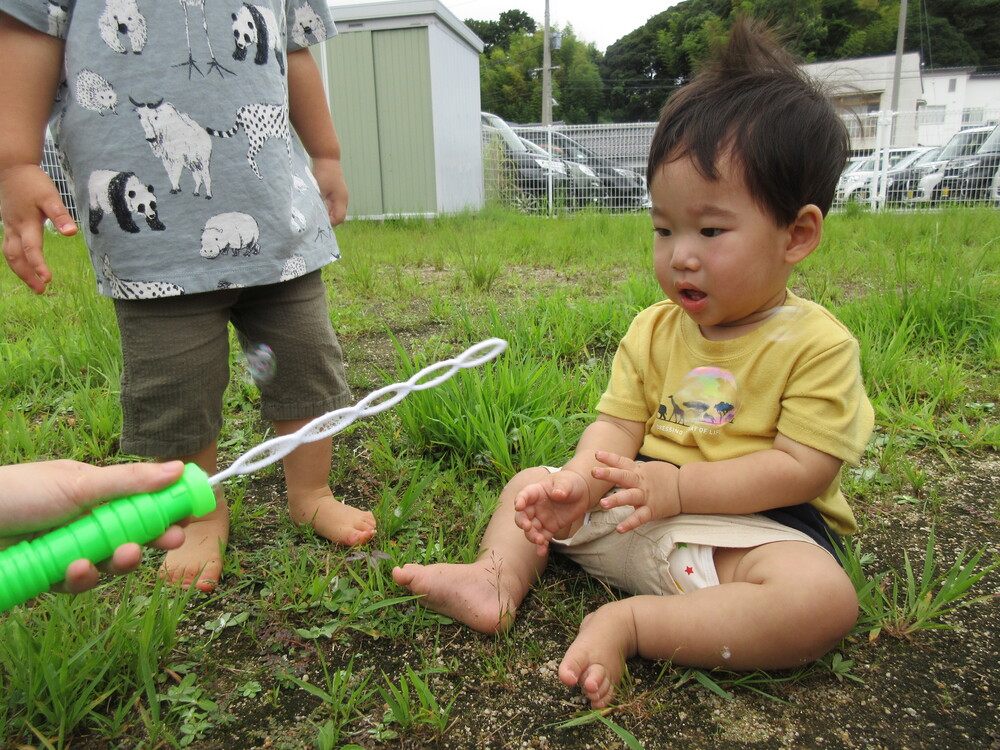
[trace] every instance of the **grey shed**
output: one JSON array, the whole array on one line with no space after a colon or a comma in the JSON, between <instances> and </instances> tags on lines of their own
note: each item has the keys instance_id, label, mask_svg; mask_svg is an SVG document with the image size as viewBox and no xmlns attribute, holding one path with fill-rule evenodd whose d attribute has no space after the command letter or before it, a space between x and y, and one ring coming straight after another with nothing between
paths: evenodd
<instances>
[{"instance_id":1,"label":"grey shed","mask_svg":"<svg viewBox=\"0 0 1000 750\"><path fill-rule=\"evenodd\" d=\"M330 7L339 32L320 53L325 60L331 110L342 146L343 167L350 192L349 217L431 216L481 208L484 201L480 124L479 55L484 46L480 39L438 0L396 0L387 2L340 5Z\"/></svg>"}]
</instances>

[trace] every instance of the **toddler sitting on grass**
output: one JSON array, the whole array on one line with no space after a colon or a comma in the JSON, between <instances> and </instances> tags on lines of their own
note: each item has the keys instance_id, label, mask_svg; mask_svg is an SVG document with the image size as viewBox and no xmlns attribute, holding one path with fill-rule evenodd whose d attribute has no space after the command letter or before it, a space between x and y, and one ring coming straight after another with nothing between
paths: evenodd
<instances>
[{"instance_id":1,"label":"toddler sitting on grass","mask_svg":"<svg viewBox=\"0 0 1000 750\"><path fill-rule=\"evenodd\" d=\"M690 666L742 670L791 668L819 659L849 633L857 618L857 594L833 552L838 536L857 531L854 516L839 487L842 464L859 461L873 427L873 411L862 384L857 341L825 308L794 295L787 287L792 269L817 248L848 149L847 130L830 102L765 28L738 19L727 43L695 78L671 97L661 115L648 158L655 274L667 298L639 313L620 344L596 420L586 428L570 461L559 469L538 466L518 473L505 487L484 536L481 555L473 564L406 565L393 571L395 581L423 598L425 605L482 632L499 632L512 624L516 610L540 575L552 548L564 553L590 573L633 595L605 605L587 616L558 669L565 685L578 685L595 709L610 705L627 659L636 656Z\"/></svg>"}]
</instances>

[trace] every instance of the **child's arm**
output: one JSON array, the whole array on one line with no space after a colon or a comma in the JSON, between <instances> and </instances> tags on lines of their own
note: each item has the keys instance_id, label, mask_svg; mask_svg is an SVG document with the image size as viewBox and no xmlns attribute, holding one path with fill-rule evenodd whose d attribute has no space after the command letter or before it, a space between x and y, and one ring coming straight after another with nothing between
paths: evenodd
<instances>
[{"instance_id":1,"label":"child's arm","mask_svg":"<svg viewBox=\"0 0 1000 750\"><path fill-rule=\"evenodd\" d=\"M600 414L596 421L585 429L577 445L574 455L559 471L552 474L543 481L524 488L515 499L515 522L525 533L527 539L538 546L540 554L544 552L550 540L559 537L572 523L597 506L598 501L615 483L595 476L595 455L606 450L633 456L637 454L642 443L644 432L644 424Z\"/></svg>"},{"instance_id":2,"label":"child's arm","mask_svg":"<svg viewBox=\"0 0 1000 750\"><path fill-rule=\"evenodd\" d=\"M842 463L840 459L792 440L779 433L772 448L721 461L689 463L680 468L661 462L638 464L619 455L605 454L597 456L606 466L593 468L594 476L630 489L600 500L603 508L633 505L637 511L618 526L617 531L629 531L648 521L681 513L716 514L746 514L805 503L815 499L835 480Z\"/></svg>"},{"instance_id":3,"label":"child's arm","mask_svg":"<svg viewBox=\"0 0 1000 750\"><path fill-rule=\"evenodd\" d=\"M46 124L58 85L63 56L63 41L34 30L0 11L0 47L3 51L3 62L0 68L0 212L4 226L3 254L10 268L36 293L42 293L51 278L51 273L44 260L42 245L44 221L49 218L61 234L68 235L76 233L76 227L51 180L39 166L42 157Z\"/></svg>"},{"instance_id":4,"label":"child's arm","mask_svg":"<svg viewBox=\"0 0 1000 750\"><path fill-rule=\"evenodd\" d=\"M341 149L328 106L320 71L312 55L307 48L288 52L289 118L313 163L312 168L328 210L331 225L337 226L347 217L348 191L341 167Z\"/></svg>"}]
</instances>

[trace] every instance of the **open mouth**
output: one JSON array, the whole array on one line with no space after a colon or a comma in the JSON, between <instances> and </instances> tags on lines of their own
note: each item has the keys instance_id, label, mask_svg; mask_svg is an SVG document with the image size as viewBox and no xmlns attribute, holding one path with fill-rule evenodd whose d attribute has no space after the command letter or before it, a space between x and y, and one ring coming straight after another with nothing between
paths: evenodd
<instances>
[{"instance_id":1,"label":"open mouth","mask_svg":"<svg viewBox=\"0 0 1000 750\"><path fill-rule=\"evenodd\" d=\"M704 299L707 295L705 292L695 289L680 289L680 295L685 299L694 302Z\"/></svg>"}]
</instances>

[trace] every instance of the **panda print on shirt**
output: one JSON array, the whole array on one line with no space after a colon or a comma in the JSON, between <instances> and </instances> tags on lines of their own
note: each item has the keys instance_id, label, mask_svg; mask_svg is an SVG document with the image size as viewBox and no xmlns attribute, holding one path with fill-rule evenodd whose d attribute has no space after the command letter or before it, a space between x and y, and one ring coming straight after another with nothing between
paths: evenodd
<instances>
[{"instance_id":1,"label":"panda print on shirt","mask_svg":"<svg viewBox=\"0 0 1000 750\"><path fill-rule=\"evenodd\" d=\"M40 3L46 10L46 29L67 39L64 75L50 128L69 178L67 155L77 174L76 199L102 295L138 299L270 284L299 277L341 257L318 186L289 122L287 54L327 40L337 32L324 0L227 0L96 0L91 4L64 0L10 0Z\"/></svg>"}]
</instances>

